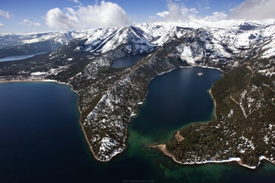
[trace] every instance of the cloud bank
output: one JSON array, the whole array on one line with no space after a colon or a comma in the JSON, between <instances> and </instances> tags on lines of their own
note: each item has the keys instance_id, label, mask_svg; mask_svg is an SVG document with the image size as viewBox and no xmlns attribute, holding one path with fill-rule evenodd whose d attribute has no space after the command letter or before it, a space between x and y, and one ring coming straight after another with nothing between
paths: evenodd
<instances>
[{"instance_id":1,"label":"cloud bank","mask_svg":"<svg viewBox=\"0 0 275 183\"><path fill-rule=\"evenodd\" d=\"M175 3L170 0L168 0L167 3L168 11L165 11L157 13L157 17L158 15L161 21L173 22L176 22L181 21L179 22L189 21L194 19L198 19L209 21L216 21L223 20L227 18L227 16L225 13L219 12L213 12L212 15L203 17L198 16L199 11L198 13L197 9L193 8L188 9L184 4L179 4ZM206 8L209 9L209 7Z\"/></svg>"},{"instance_id":2,"label":"cloud bank","mask_svg":"<svg viewBox=\"0 0 275 183\"><path fill-rule=\"evenodd\" d=\"M78 18L68 10L65 13L63 12L58 8L54 8L54 9L49 10L46 15L46 23L49 27L57 29L63 29L67 30L74 29L78 27L80 27L80 23Z\"/></svg>"},{"instance_id":3,"label":"cloud bank","mask_svg":"<svg viewBox=\"0 0 275 183\"><path fill-rule=\"evenodd\" d=\"M10 16L9 12L1 10L0 11L0 16L4 17L8 19L12 18L11 17L11 14Z\"/></svg>"},{"instance_id":4,"label":"cloud bank","mask_svg":"<svg viewBox=\"0 0 275 183\"><path fill-rule=\"evenodd\" d=\"M99 4L97 0L94 5L83 6L79 0L67 0L79 4L72 8L67 8L63 9L55 8L48 11L45 17L46 24L51 28L62 30L68 30L99 27L117 27L126 26L131 24L129 17L121 7L115 3L102 1ZM151 17L151 21L178 22L182 22L195 20L216 21L230 19L262 19L275 18L275 11L273 10L275 6L275 0L246 0L228 13L214 11L211 15L205 16L201 16L199 11L202 11L210 8L207 0L204 1L204 4L197 3L199 10L193 7L187 8L182 1L174 0L167 0L167 10L157 13L156 16ZM26 19L21 25L37 26L39 25ZM0 15L7 18L11 17L8 12L0 10Z\"/></svg>"},{"instance_id":5,"label":"cloud bank","mask_svg":"<svg viewBox=\"0 0 275 183\"><path fill-rule=\"evenodd\" d=\"M47 25L51 28L66 30L69 30L82 28L105 27L119 27L129 25L130 21L127 14L121 7L114 3L110 2L101 1L101 3L99 4L84 6L78 6L76 10L72 8L67 8L63 11L58 8L55 8L48 11L45 18Z\"/></svg>"},{"instance_id":6,"label":"cloud bank","mask_svg":"<svg viewBox=\"0 0 275 183\"><path fill-rule=\"evenodd\" d=\"M203 18L204 20L209 21L213 21L211 22L217 21L224 20L229 16L227 14L220 12L213 12L211 16L207 16Z\"/></svg>"},{"instance_id":7,"label":"cloud bank","mask_svg":"<svg viewBox=\"0 0 275 183\"><path fill-rule=\"evenodd\" d=\"M246 0L234 9L231 10L230 15L229 17L233 19L253 19L257 20L262 19L266 19L275 18L275 13L274 9L275 5L275 0Z\"/></svg>"},{"instance_id":8,"label":"cloud bank","mask_svg":"<svg viewBox=\"0 0 275 183\"><path fill-rule=\"evenodd\" d=\"M197 9L193 8L188 9L184 4L179 4L175 3L170 0L168 0L167 3L168 11L165 11L157 13L157 15L160 19L158 20L162 21L171 22L176 22L181 21L179 22L189 21L195 19L199 19L209 21L217 21L222 20L227 18L227 16L225 13L219 12L213 12L212 15L203 17L198 16L199 11L198 13Z\"/></svg>"},{"instance_id":9,"label":"cloud bank","mask_svg":"<svg viewBox=\"0 0 275 183\"><path fill-rule=\"evenodd\" d=\"M229 14L225 14L224 12L214 12L210 15L202 17L203 16L199 16L197 9L193 8L188 9L184 4L180 3L173 2L172 0L167 0L168 11L160 12L156 14L159 19L153 19L153 21L161 21L172 22L183 21L181 22L188 21L193 20L193 19L209 21L217 21L229 19L244 19L253 20L270 19L275 18L275 13L274 9L275 5L275 0L246 0L235 8L231 10ZM207 9L211 9L208 5ZM203 6L199 4L199 7Z\"/></svg>"},{"instance_id":10,"label":"cloud bank","mask_svg":"<svg viewBox=\"0 0 275 183\"><path fill-rule=\"evenodd\" d=\"M4 27L5 26L1 23L0 22L0 27Z\"/></svg>"},{"instance_id":11,"label":"cloud bank","mask_svg":"<svg viewBox=\"0 0 275 183\"><path fill-rule=\"evenodd\" d=\"M167 3L168 11L165 11L157 13L157 16L161 18L162 21L168 21L166 22L175 21L186 21L190 19L190 18L196 16L194 15L198 13L198 11L194 8L189 9L182 4L178 4L173 2L170 0L168 0Z\"/></svg>"},{"instance_id":12,"label":"cloud bank","mask_svg":"<svg viewBox=\"0 0 275 183\"><path fill-rule=\"evenodd\" d=\"M20 25L31 26L36 26L36 27L40 26L40 23L38 22L33 22L27 19L24 19L23 22L19 23Z\"/></svg>"}]
</instances>

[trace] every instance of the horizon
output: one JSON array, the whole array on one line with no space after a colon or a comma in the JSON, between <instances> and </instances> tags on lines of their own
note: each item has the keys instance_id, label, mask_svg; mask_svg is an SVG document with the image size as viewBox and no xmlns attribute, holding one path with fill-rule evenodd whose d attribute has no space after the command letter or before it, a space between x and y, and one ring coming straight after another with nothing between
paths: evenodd
<instances>
[{"instance_id":1,"label":"horizon","mask_svg":"<svg viewBox=\"0 0 275 183\"><path fill-rule=\"evenodd\" d=\"M101 1L94 0L90 1L86 0L62 0L57 2L52 0L45 2L38 2L34 0L28 0L23 2L18 0L12 0L7 2L3 2L0 11L0 34L11 33L52 32L69 31L75 31L86 30L94 28L107 28L129 26L144 23L176 22L183 23L189 22L194 20L212 22L224 20L238 20L259 21L267 19L275 19L275 13L273 9L275 2L271 0L227 0L223 1L213 0L200 0L195 2L187 0L153 0L148 2L144 0L137 2L129 2L121 0Z\"/></svg>"},{"instance_id":2,"label":"horizon","mask_svg":"<svg viewBox=\"0 0 275 183\"><path fill-rule=\"evenodd\" d=\"M7 35L30 35L41 34L60 33L73 33L73 32L77 33L91 31L98 29L120 29L126 27L142 27L144 23L145 24L153 25L158 26L158 25L163 26L181 26L193 28L200 28L204 27L215 28L229 28L227 27L234 28L231 26L237 26L241 25L245 23L250 23L255 24L258 26L263 26L268 25L275 24L275 18L271 18L273 19L253 20L249 20L245 19L235 20L234 19L226 20L211 21L211 22L200 19L194 19L187 22L167 22L163 21L155 22L145 22L128 25L124 25L119 27L101 27L87 28L72 30L58 30L52 29L54 30L38 31L18 32L0 32L0 35L4 36Z\"/></svg>"}]
</instances>

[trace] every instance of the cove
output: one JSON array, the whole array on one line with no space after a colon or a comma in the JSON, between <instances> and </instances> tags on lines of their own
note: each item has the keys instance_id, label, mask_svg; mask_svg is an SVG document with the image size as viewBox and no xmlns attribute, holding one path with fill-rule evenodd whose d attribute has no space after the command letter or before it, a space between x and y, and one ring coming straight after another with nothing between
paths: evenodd
<instances>
[{"instance_id":1,"label":"cove","mask_svg":"<svg viewBox=\"0 0 275 183\"><path fill-rule=\"evenodd\" d=\"M127 149L116 157L111 162L102 163L95 160L89 150L79 124L78 97L68 86L55 83L39 82L27 83L0 83L0 182L8 182L17 183L26 182L30 183L39 182L51 182L58 183L69 182L88 183L93 182L97 183L150 182L162 183L187 182L273 182L275 177L275 165L265 162L255 170L250 170L240 166L236 163L196 165L185 166L177 164L170 158L163 155L158 151L147 147L146 144L167 142L177 130L193 122L204 122L213 119L213 102L208 92L213 83L220 78L221 72L217 70L193 67L180 69L158 76L152 80L148 87L149 92L143 104L139 108L139 113L130 121ZM198 76L197 72L203 72L203 76Z\"/></svg>"},{"instance_id":2,"label":"cove","mask_svg":"<svg viewBox=\"0 0 275 183\"><path fill-rule=\"evenodd\" d=\"M113 62L112 65L113 68L120 68L129 67L133 65L139 60L145 56L143 55L128 55L130 56L126 56L118 59Z\"/></svg>"}]
</instances>

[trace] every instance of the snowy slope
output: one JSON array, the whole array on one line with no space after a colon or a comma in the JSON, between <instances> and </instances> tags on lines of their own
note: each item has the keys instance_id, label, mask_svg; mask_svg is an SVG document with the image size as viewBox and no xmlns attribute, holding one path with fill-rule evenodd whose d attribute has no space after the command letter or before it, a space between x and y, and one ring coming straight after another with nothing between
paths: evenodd
<instances>
[{"instance_id":1,"label":"snowy slope","mask_svg":"<svg viewBox=\"0 0 275 183\"><path fill-rule=\"evenodd\" d=\"M141 30L135 27L121 27L123 28L115 29L97 29L93 31L91 29L91 32L97 33L88 35L88 38L84 46L77 48L78 50L81 49L85 51L95 52L106 53L111 50L114 50L120 46L123 45L125 46L126 52L135 54L145 52L150 52L154 49L155 45L151 43L147 40L148 36L148 35Z\"/></svg>"}]
</instances>

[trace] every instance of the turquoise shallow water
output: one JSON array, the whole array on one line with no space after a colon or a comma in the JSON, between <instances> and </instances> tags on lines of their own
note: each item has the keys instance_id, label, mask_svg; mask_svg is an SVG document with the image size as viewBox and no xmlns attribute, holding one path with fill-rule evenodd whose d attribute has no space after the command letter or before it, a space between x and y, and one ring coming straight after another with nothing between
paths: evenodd
<instances>
[{"instance_id":1,"label":"turquoise shallow water","mask_svg":"<svg viewBox=\"0 0 275 183\"><path fill-rule=\"evenodd\" d=\"M256 170L250 170L242 167L235 163L198 165L184 166L176 164L168 157L153 149L147 148L146 144L167 142L178 129L193 122L203 122L213 118L213 102L209 95L208 90L214 82L221 78L220 71L200 68L189 68L187 69L179 69L157 77L150 83L148 95L143 105L139 107L139 114L132 119L129 128L128 145L125 151L108 163L101 163L95 160L90 153L78 123L79 117L77 106L78 96L67 86L54 83L0 83L0 182L10 182L15 183L28 182L93 182L97 183L130 182L259 182L275 182L275 165L265 162ZM204 72L203 76L197 76L197 72Z\"/></svg>"}]
</instances>

